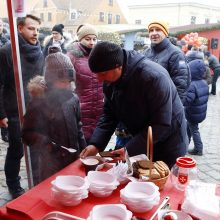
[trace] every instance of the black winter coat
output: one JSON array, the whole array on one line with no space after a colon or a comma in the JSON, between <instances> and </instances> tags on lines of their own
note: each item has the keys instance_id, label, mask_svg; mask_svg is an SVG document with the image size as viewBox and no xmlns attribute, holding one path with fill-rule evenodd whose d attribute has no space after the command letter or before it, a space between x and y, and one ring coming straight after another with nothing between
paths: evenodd
<instances>
[{"instance_id":1,"label":"black winter coat","mask_svg":"<svg viewBox=\"0 0 220 220\"><path fill-rule=\"evenodd\" d=\"M172 44L168 38L165 38L161 43L153 45L151 47L147 49L143 52L146 57L155 62L163 66L168 72L177 89L179 95L182 102L183 102L184 98L185 98L187 89L190 83L190 74L189 69L187 65L185 57L181 50Z\"/></svg>"},{"instance_id":2,"label":"black winter coat","mask_svg":"<svg viewBox=\"0 0 220 220\"><path fill-rule=\"evenodd\" d=\"M117 82L109 84L104 84L105 103L104 104L104 112L100 119L91 139L90 142L100 149L100 151L104 149L108 142L118 123L122 122L133 136L126 146L127 149L130 156L146 153L146 131L149 125L153 127L154 156L154 160L164 160L170 167L174 164L177 157L185 154L187 145L186 125L183 106L177 93L177 91L166 70L159 65L147 59L142 55L134 51L130 52L124 51L124 59L123 72L121 77ZM179 146L183 143L182 147Z\"/></svg>"},{"instance_id":3,"label":"black winter coat","mask_svg":"<svg viewBox=\"0 0 220 220\"><path fill-rule=\"evenodd\" d=\"M0 95L0 118L2 119L6 117L11 117L18 116L18 112L16 92L13 65L11 50L11 44L8 44L3 47L0 50L0 86L3 91ZM23 83L25 101L27 104L28 98L27 85L30 79L37 75L42 75L43 71L44 63L44 58L41 49L40 44L35 45L31 45L26 42L22 37L19 37L20 56L21 60L22 77Z\"/></svg>"}]
</instances>

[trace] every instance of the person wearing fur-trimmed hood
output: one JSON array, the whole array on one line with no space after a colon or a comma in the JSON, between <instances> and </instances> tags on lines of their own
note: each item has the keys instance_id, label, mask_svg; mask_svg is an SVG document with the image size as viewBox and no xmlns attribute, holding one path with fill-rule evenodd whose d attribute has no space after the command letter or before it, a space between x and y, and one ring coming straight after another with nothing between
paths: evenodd
<instances>
[{"instance_id":1,"label":"person wearing fur-trimmed hood","mask_svg":"<svg viewBox=\"0 0 220 220\"><path fill-rule=\"evenodd\" d=\"M31 160L34 184L35 185L42 181L66 166L71 163L79 157L79 154L86 145L83 133L81 127L82 127L79 100L77 95L73 91L71 82L75 80L75 72L72 64L70 58L58 51L57 53L49 54L46 59L45 72L44 78L39 76L31 80L27 87L31 97L31 101L28 106L24 119L22 134L23 142L30 146ZM64 147L75 149L75 153L71 153L61 147L62 146L66 146Z\"/></svg>"},{"instance_id":2,"label":"person wearing fur-trimmed hood","mask_svg":"<svg viewBox=\"0 0 220 220\"><path fill-rule=\"evenodd\" d=\"M54 46L59 46L61 48L62 52L62 53L66 54L65 43L66 45L69 40L68 37L64 34L63 29L64 29L64 25L62 24L56 24L52 29L52 35L47 36L44 40L43 45L43 53L45 58L48 54L48 51L49 47Z\"/></svg>"}]
</instances>

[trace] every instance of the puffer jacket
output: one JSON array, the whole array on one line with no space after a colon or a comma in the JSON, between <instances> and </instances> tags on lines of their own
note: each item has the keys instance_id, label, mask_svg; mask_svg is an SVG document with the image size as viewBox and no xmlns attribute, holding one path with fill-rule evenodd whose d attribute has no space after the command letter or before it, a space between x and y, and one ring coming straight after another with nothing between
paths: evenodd
<instances>
[{"instance_id":1,"label":"puffer jacket","mask_svg":"<svg viewBox=\"0 0 220 220\"><path fill-rule=\"evenodd\" d=\"M186 118L189 122L198 123L202 122L206 117L207 107L208 98L209 90L207 82L203 79L206 69L204 62L201 60L197 59L190 62L189 61L189 65L191 73L191 83L188 89L186 98L184 103L185 109Z\"/></svg>"},{"instance_id":2,"label":"puffer jacket","mask_svg":"<svg viewBox=\"0 0 220 220\"><path fill-rule=\"evenodd\" d=\"M76 92L79 97L81 110L82 119L83 127L83 131L86 139L88 142L96 126L98 120L102 113L103 109L104 100L103 89L103 83L98 81L97 75L92 72L91 71L88 65L88 61L89 53L82 46L79 42L72 42L67 48L67 54L70 58L75 69L76 73Z\"/></svg>"},{"instance_id":3,"label":"puffer jacket","mask_svg":"<svg viewBox=\"0 0 220 220\"><path fill-rule=\"evenodd\" d=\"M183 102L186 95L186 92L188 87L190 83L190 73L184 54L175 46L170 42L168 38L165 38L161 43L153 45L149 48L146 49L143 53L146 57L155 62L161 65L167 70L170 75L170 76L176 87L181 100Z\"/></svg>"},{"instance_id":4,"label":"puffer jacket","mask_svg":"<svg viewBox=\"0 0 220 220\"><path fill-rule=\"evenodd\" d=\"M148 126L152 126L153 133L154 151L153 156L154 160L164 160L170 167L174 164L177 157L186 153L186 148L188 145L186 130L186 123L183 106L177 93L177 91L167 71L161 66L147 59L142 55L134 51L124 51L124 63L122 76L116 82L108 84L104 84L104 88L105 100L103 113L93 134L90 142L96 146L101 151L104 149L111 137L111 136L119 122L123 123L133 137L126 145L129 155L132 156L144 153L146 154L146 133Z\"/></svg>"},{"instance_id":5,"label":"puffer jacket","mask_svg":"<svg viewBox=\"0 0 220 220\"><path fill-rule=\"evenodd\" d=\"M203 61L204 61L204 53L199 51L188 51L186 55L187 62L189 63L189 62L194 60L199 59ZM204 79L205 79L209 86L210 83L211 85L211 72L208 64L205 63L206 68L206 72L203 78Z\"/></svg>"}]
</instances>

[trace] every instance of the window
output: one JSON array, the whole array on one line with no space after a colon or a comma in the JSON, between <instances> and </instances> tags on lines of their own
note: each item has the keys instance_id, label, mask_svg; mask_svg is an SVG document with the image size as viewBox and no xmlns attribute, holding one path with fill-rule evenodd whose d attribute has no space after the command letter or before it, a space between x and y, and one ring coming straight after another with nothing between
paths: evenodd
<instances>
[{"instance_id":1,"label":"window","mask_svg":"<svg viewBox=\"0 0 220 220\"><path fill-rule=\"evenodd\" d=\"M208 18L205 19L205 24L209 24L210 23L210 19Z\"/></svg>"},{"instance_id":2,"label":"window","mask_svg":"<svg viewBox=\"0 0 220 220\"><path fill-rule=\"evenodd\" d=\"M120 15L116 15L116 19L115 23L118 24L120 24Z\"/></svg>"},{"instance_id":3,"label":"window","mask_svg":"<svg viewBox=\"0 0 220 220\"><path fill-rule=\"evenodd\" d=\"M112 6L113 6L113 0L109 0L109 5Z\"/></svg>"},{"instance_id":4,"label":"window","mask_svg":"<svg viewBox=\"0 0 220 220\"><path fill-rule=\"evenodd\" d=\"M49 12L48 15L48 21L52 21L52 13Z\"/></svg>"},{"instance_id":5,"label":"window","mask_svg":"<svg viewBox=\"0 0 220 220\"><path fill-rule=\"evenodd\" d=\"M196 24L196 16L191 16L191 24Z\"/></svg>"},{"instance_id":6,"label":"window","mask_svg":"<svg viewBox=\"0 0 220 220\"><path fill-rule=\"evenodd\" d=\"M46 0L43 1L43 6L46 7L48 6L48 1Z\"/></svg>"},{"instance_id":7,"label":"window","mask_svg":"<svg viewBox=\"0 0 220 220\"><path fill-rule=\"evenodd\" d=\"M108 16L108 24L112 24L112 14L109 13Z\"/></svg>"},{"instance_id":8,"label":"window","mask_svg":"<svg viewBox=\"0 0 220 220\"><path fill-rule=\"evenodd\" d=\"M104 22L104 12L100 12L99 15L99 21Z\"/></svg>"},{"instance_id":9,"label":"window","mask_svg":"<svg viewBox=\"0 0 220 220\"><path fill-rule=\"evenodd\" d=\"M40 13L40 17L41 21L44 21L44 14L42 13Z\"/></svg>"},{"instance_id":10,"label":"window","mask_svg":"<svg viewBox=\"0 0 220 220\"><path fill-rule=\"evenodd\" d=\"M141 20L135 20L135 24L141 24Z\"/></svg>"},{"instance_id":11,"label":"window","mask_svg":"<svg viewBox=\"0 0 220 220\"><path fill-rule=\"evenodd\" d=\"M77 17L77 13L76 12L72 12L71 15L71 20L75 20Z\"/></svg>"}]
</instances>

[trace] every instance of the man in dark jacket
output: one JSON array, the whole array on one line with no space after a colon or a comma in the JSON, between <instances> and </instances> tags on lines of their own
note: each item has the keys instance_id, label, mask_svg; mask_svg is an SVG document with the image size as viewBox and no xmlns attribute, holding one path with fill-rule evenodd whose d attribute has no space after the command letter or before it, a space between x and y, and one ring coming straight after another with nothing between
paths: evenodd
<instances>
[{"instance_id":1,"label":"man in dark jacket","mask_svg":"<svg viewBox=\"0 0 220 220\"><path fill-rule=\"evenodd\" d=\"M168 38L168 26L165 22L159 21L154 21L156 22L151 22L148 26L149 37L151 41L151 47L147 49L143 52L146 57L164 67L168 72L177 89L179 95L182 102L183 102L186 95L186 91L190 83L190 73L186 61L185 57L181 50L172 44Z\"/></svg>"},{"instance_id":2,"label":"man in dark jacket","mask_svg":"<svg viewBox=\"0 0 220 220\"><path fill-rule=\"evenodd\" d=\"M91 145L81 152L81 157L95 155L98 151L102 151L108 143L118 123L122 121L130 133L134 137L125 145L130 156L146 153L146 144L147 130L148 126L152 126L153 131L154 149L153 160L164 160L170 167L175 163L177 157L185 155L188 144L186 129L186 120L184 114L184 110L176 89L167 72L163 67L149 60L144 56L134 51L129 52L122 49L117 45L109 42L101 42L96 45L90 55L89 61L89 65L92 72L97 73L99 80L104 81L104 86L103 90L105 95L104 110L90 141Z\"/></svg>"},{"instance_id":3,"label":"man in dark jacket","mask_svg":"<svg viewBox=\"0 0 220 220\"><path fill-rule=\"evenodd\" d=\"M6 45L0 49L0 86L3 91L0 96L0 126L4 127L8 127L9 135L9 146L7 150L5 165L5 169L6 181L9 191L14 199L24 193L24 189L20 185L20 178L19 174L20 168L20 162L23 155L23 147L21 141L21 134L18 110L14 75L12 58L11 49L11 44ZM22 18L18 18L17 24L21 63L23 84L24 90L25 101L27 102L28 98L27 88L27 84L31 78L38 74L42 73L44 63L44 59L38 39L39 29L40 23L40 19L32 15L28 15Z\"/></svg>"},{"instance_id":4,"label":"man in dark jacket","mask_svg":"<svg viewBox=\"0 0 220 220\"><path fill-rule=\"evenodd\" d=\"M212 78L212 82L211 93L212 95L216 95L216 85L218 78L220 74L220 64L218 59L208 51L205 54L205 55L208 60L209 66L211 70L212 70L214 74Z\"/></svg>"},{"instance_id":5,"label":"man in dark jacket","mask_svg":"<svg viewBox=\"0 0 220 220\"><path fill-rule=\"evenodd\" d=\"M10 43L10 41L5 35L3 31L4 27L3 29L3 22L1 18L0 21L0 48L9 43ZM8 133L7 128L3 127L1 129L1 133L2 139L3 141L8 142Z\"/></svg>"}]
</instances>

